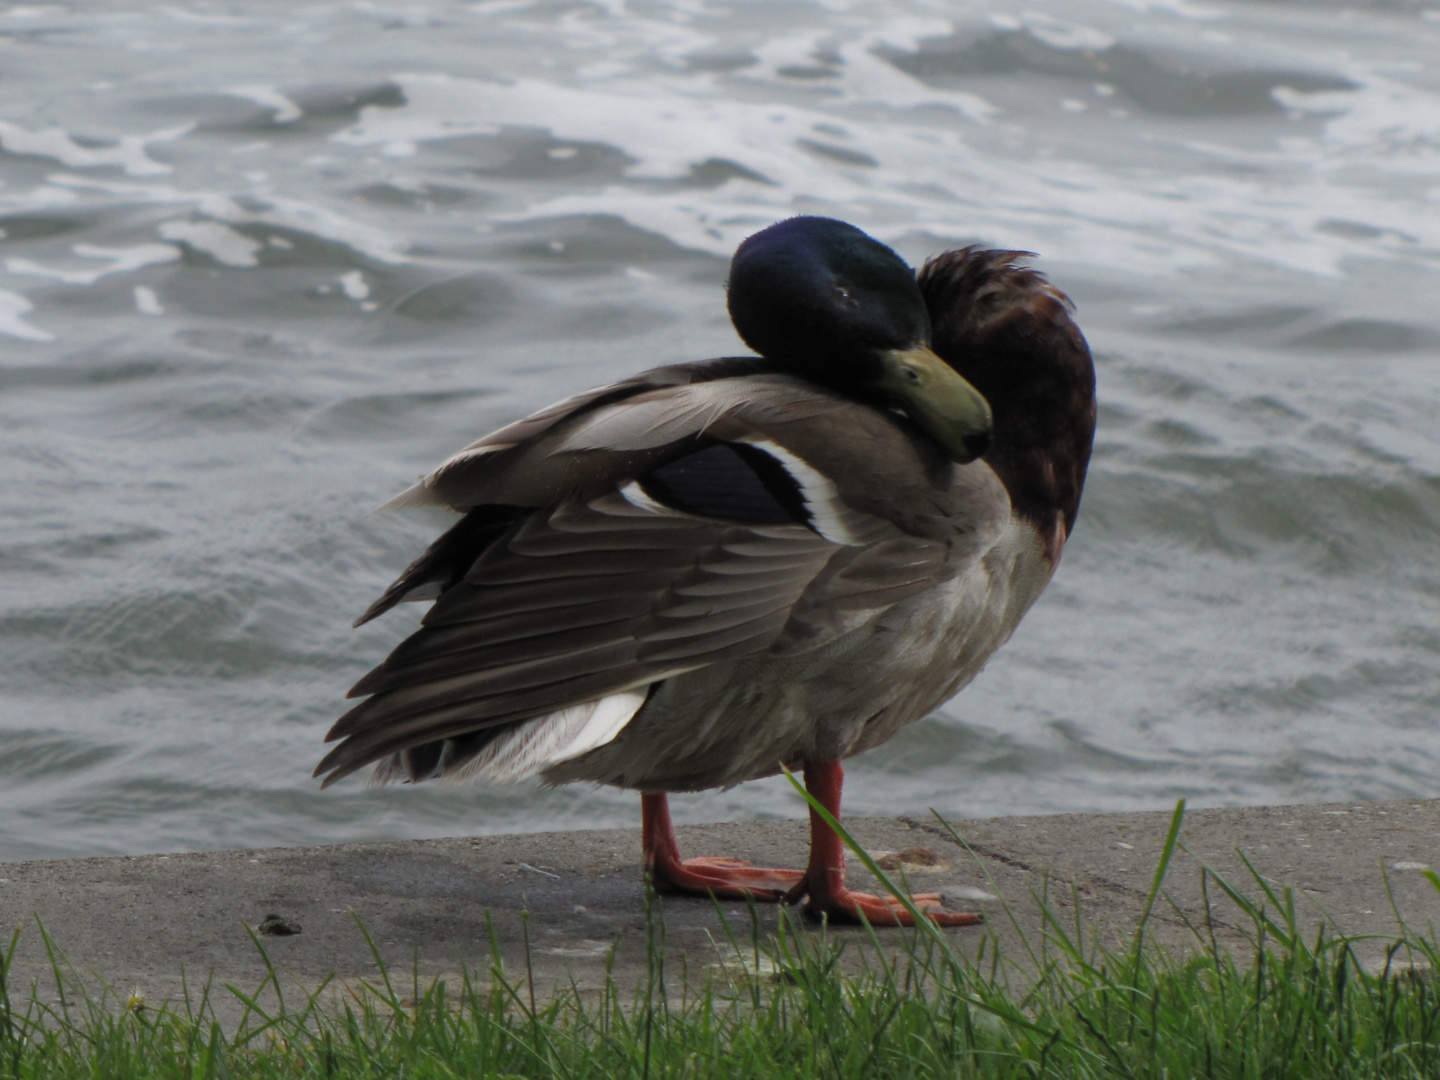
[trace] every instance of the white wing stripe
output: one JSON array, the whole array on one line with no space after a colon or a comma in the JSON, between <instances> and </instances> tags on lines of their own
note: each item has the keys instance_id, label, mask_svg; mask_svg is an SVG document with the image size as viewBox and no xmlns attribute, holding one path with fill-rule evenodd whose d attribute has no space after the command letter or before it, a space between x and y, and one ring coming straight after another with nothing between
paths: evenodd
<instances>
[{"instance_id":1,"label":"white wing stripe","mask_svg":"<svg viewBox=\"0 0 1440 1080\"><path fill-rule=\"evenodd\" d=\"M811 518L811 526L823 537L833 543L849 546L861 546L876 540L875 527L866 528L870 516L858 513L845 504L833 482L794 453L770 440L753 438L745 441L775 458L798 486Z\"/></svg>"}]
</instances>

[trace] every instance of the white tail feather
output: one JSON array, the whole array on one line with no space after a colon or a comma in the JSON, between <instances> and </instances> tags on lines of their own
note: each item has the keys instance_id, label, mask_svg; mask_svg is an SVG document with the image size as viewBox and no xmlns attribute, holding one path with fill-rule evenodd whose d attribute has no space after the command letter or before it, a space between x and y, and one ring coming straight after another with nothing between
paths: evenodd
<instances>
[{"instance_id":1,"label":"white tail feather","mask_svg":"<svg viewBox=\"0 0 1440 1080\"><path fill-rule=\"evenodd\" d=\"M649 687L645 686L566 708L526 721L488 744L476 757L467 761L452 773L447 771L442 757L440 768L443 775L457 779L476 779L494 782L513 782L533 776L554 765L598 748L615 738L644 703Z\"/></svg>"}]
</instances>

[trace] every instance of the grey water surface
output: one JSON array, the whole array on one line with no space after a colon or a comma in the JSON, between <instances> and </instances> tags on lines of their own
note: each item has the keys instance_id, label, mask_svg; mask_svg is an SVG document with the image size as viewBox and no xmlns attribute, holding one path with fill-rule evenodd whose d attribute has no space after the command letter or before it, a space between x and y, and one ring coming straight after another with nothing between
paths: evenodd
<instances>
[{"instance_id":1,"label":"grey water surface","mask_svg":"<svg viewBox=\"0 0 1440 1080\"><path fill-rule=\"evenodd\" d=\"M1097 449L1079 525L1055 583L983 676L945 709L850 766L847 810L974 815L1347 799L1440 795L1440 363L1440 6L1241 0L823 0L611 0L154 4L78 1L0 7L0 860L634 824L634 795L595 788L366 787L356 779L322 793L309 775L347 688L417 622L415 605L354 632L349 623L446 522L442 515L370 513L419 474L486 430L573 391L655 364L740 351L722 302L728 254L750 232L799 211L848 218L915 259L969 242L1026 249L1074 300L1096 355L1102 404ZM675 801L682 821L800 814L784 778Z\"/></svg>"}]
</instances>

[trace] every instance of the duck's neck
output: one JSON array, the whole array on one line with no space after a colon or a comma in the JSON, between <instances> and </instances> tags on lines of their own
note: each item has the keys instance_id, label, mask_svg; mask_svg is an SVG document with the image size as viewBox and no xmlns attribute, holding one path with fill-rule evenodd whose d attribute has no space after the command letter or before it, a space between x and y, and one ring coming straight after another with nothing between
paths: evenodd
<instances>
[{"instance_id":1,"label":"duck's neck","mask_svg":"<svg viewBox=\"0 0 1440 1080\"><path fill-rule=\"evenodd\" d=\"M1057 561L1075 522L1092 446L1096 412L1093 364L1085 340L1069 314L1069 301L1036 272L1014 266L1021 253L965 249L932 259L921 272L920 284L932 317L934 349L990 401L995 420L993 443L984 458L1006 486L1014 514L1032 526L1040 536L1052 565Z\"/></svg>"}]
</instances>

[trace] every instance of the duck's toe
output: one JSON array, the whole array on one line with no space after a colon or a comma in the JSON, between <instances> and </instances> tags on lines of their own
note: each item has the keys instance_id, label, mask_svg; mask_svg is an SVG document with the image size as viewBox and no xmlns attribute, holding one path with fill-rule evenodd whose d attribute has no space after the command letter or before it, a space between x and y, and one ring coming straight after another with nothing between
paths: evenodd
<instances>
[{"instance_id":1,"label":"duck's toe","mask_svg":"<svg viewBox=\"0 0 1440 1080\"><path fill-rule=\"evenodd\" d=\"M727 899L752 899L763 902L780 902L803 877L803 872L796 870L756 867L745 861L727 858L701 857L682 860L657 859L650 867L651 878L656 887L670 891L710 894Z\"/></svg>"},{"instance_id":2,"label":"duck's toe","mask_svg":"<svg viewBox=\"0 0 1440 1080\"><path fill-rule=\"evenodd\" d=\"M910 911L898 897L892 895L882 896L842 889L827 893L811 894L806 906L807 914L817 918L823 916L833 920L865 921L874 926L912 926L916 923ZM941 895L937 893L912 894L910 900L926 919L941 927L969 926L983 922L983 917L978 913L950 911L944 908Z\"/></svg>"}]
</instances>

